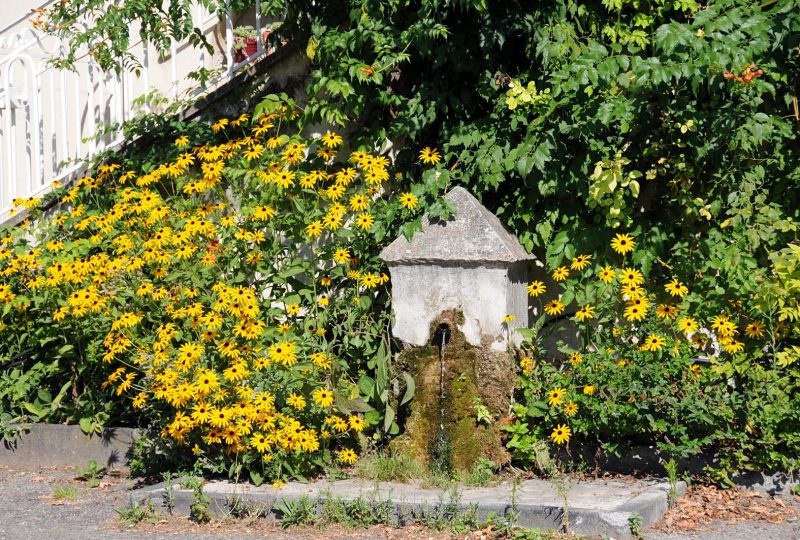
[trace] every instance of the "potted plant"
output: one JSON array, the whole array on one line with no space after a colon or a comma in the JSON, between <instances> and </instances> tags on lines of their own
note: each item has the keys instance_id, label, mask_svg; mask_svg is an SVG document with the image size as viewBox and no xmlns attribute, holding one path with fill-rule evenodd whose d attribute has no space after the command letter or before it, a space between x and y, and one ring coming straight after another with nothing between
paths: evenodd
<instances>
[{"instance_id":1,"label":"potted plant","mask_svg":"<svg viewBox=\"0 0 800 540\"><path fill-rule=\"evenodd\" d=\"M234 41L233 45L234 51L234 62L238 63L243 61L257 52L257 34L255 28L249 25L237 26L233 31L234 37Z\"/></svg>"}]
</instances>

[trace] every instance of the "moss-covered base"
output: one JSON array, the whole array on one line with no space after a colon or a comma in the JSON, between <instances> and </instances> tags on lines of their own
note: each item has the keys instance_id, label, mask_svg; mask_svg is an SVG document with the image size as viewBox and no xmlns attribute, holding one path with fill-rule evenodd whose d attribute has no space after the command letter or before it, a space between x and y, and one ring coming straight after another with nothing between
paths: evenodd
<instances>
[{"instance_id":1,"label":"moss-covered base","mask_svg":"<svg viewBox=\"0 0 800 540\"><path fill-rule=\"evenodd\" d=\"M425 465L440 469L464 472L471 470L481 457L502 465L511 459L503 444L500 426L508 413L513 386L514 366L508 354L470 346L458 328L464 317L458 312L446 311L433 322L430 334L433 338L431 345L403 351L400 355L398 366L412 375L416 385L416 393L406 420L404 434L392 442L394 449L414 458ZM442 329L446 331L446 344L444 350L444 400L440 399L440 382L442 370L439 357ZM439 411L443 402L444 413Z\"/></svg>"}]
</instances>

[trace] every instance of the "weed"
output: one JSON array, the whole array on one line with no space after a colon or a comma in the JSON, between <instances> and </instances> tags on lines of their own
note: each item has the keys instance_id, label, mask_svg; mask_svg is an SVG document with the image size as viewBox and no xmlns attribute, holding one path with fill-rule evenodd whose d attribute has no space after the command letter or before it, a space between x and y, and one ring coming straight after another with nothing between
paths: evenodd
<instances>
[{"instance_id":1,"label":"weed","mask_svg":"<svg viewBox=\"0 0 800 540\"><path fill-rule=\"evenodd\" d=\"M404 482L425 476L425 468L413 458L401 453L391 451L385 452L381 451L362 457L358 462L355 469L355 475L382 482L391 481Z\"/></svg>"},{"instance_id":2,"label":"weed","mask_svg":"<svg viewBox=\"0 0 800 540\"><path fill-rule=\"evenodd\" d=\"M261 504L236 495L234 495L227 500L227 505L231 516L237 519L243 520L247 523L252 524L260 518L267 517L271 508L268 504Z\"/></svg>"},{"instance_id":3,"label":"weed","mask_svg":"<svg viewBox=\"0 0 800 540\"><path fill-rule=\"evenodd\" d=\"M141 504L138 502L134 502L128 507L117 510L121 520L124 524L130 527L134 526L146 520L151 523L155 523L158 519L159 516L155 510L155 506L152 500L148 500L146 504Z\"/></svg>"},{"instance_id":4,"label":"weed","mask_svg":"<svg viewBox=\"0 0 800 540\"><path fill-rule=\"evenodd\" d=\"M563 510L561 519L563 532L569 534L570 530L569 500L568 498L571 487L567 476L558 466L550 456L547 447L544 443L538 443L534 451L535 453L535 461L540 469L550 476L550 479L556 492L562 499Z\"/></svg>"},{"instance_id":5,"label":"weed","mask_svg":"<svg viewBox=\"0 0 800 540\"><path fill-rule=\"evenodd\" d=\"M487 486L494 476L494 471L497 466L495 462L484 458L480 458L473 468L469 472L464 479L465 484L471 486Z\"/></svg>"},{"instance_id":6,"label":"weed","mask_svg":"<svg viewBox=\"0 0 800 540\"><path fill-rule=\"evenodd\" d=\"M478 518L478 503L472 503L467 509L457 512L453 517L452 523L450 527L451 531L455 534L465 534L477 530L481 528L481 524Z\"/></svg>"},{"instance_id":7,"label":"weed","mask_svg":"<svg viewBox=\"0 0 800 540\"><path fill-rule=\"evenodd\" d=\"M212 516L210 508L211 500L204 492L203 488L204 484L203 478L198 476L189 476L182 479L180 484L183 489L192 489L192 495L193 501L190 507L190 515L191 519L199 523L204 523L210 521Z\"/></svg>"},{"instance_id":8,"label":"weed","mask_svg":"<svg viewBox=\"0 0 800 540\"><path fill-rule=\"evenodd\" d=\"M175 503L174 496L174 487L173 480L174 478L171 472L165 472L162 476L164 488L163 498L164 506L166 507L169 514L172 515Z\"/></svg>"},{"instance_id":9,"label":"weed","mask_svg":"<svg viewBox=\"0 0 800 540\"><path fill-rule=\"evenodd\" d=\"M106 473L106 468L102 466L92 459L90 460L85 468L81 467L76 467L75 471L79 475L78 478L86 481L88 488L94 488L100 485L102 476Z\"/></svg>"},{"instance_id":10,"label":"weed","mask_svg":"<svg viewBox=\"0 0 800 540\"><path fill-rule=\"evenodd\" d=\"M643 517L638 513L633 513L630 517L628 521L631 533L634 537L640 539L644 538L643 521Z\"/></svg>"},{"instance_id":11,"label":"weed","mask_svg":"<svg viewBox=\"0 0 800 540\"><path fill-rule=\"evenodd\" d=\"M59 501L69 501L77 499L78 495L78 491L74 487L67 485L58 485L53 488L52 492L52 496L54 500Z\"/></svg>"},{"instance_id":12,"label":"weed","mask_svg":"<svg viewBox=\"0 0 800 540\"><path fill-rule=\"evenodd\" d=\"M795 496L800 496L800 484L794 484L791 489L792 494L797 495Z\"/></svg>"},{"instance_id":13,"label":"weed","mask_svg":"<svg viewBox=\"0 0 800 540\"><path fill-rule=\"evenodd\" d=\"M663 465L666 471L670 488L668 492L668 501L669 507L673 507L677 501L678 495L677 485L678 479L677 463L673 457L669 461L665 461Z\"/></svg>"},{"instance_id":14,"label":"weed","mask_svg":"<svg viewBox=\"0 0 800 540\"><path fill-rule=\"evenodd\" d=\"M281 514L279 522L282 528L299 525L310 525L315 523L317 519L316 511L317 501L311 501L308 496L304 495L294 501L283 499L278 507L278 509Z\"/></svg>"}]
</instances>

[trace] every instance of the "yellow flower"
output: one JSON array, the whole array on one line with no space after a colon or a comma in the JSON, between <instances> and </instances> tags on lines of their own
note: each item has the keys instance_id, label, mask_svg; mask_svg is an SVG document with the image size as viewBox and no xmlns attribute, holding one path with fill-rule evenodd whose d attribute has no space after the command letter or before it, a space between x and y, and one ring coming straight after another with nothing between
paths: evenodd
<instances>
[{"instance_id":1,"label":"yellow flower","mask_svg":"<svg viewBox=\"0 0 800 540\"><path fill-rule=\"evenodd\" d=\"M339 264L344 264L350 261L350 251L346 248L340 248L335 251L334 256L334 261Z\"/></svg>"},{"instance_id":2,"label":"yellow flower","mask_svg":"<svg viewBox=\"0 0 800 540\"><path fill-rule=\"evenodd\" d=\"M327 131L321 138L322 143L328 148L335 148L343 142L343 138L339 135L333 132Z\"/></svg>"},{"instance_id":3,"label":"yellow flower","mask_svg":"<svg viewBox=\"0 0 800 540\"><path fill-rule=\"evenodd\" d=\"M611 246L613 250L622 255L625 255L633 251L636 245L633 239L630 235L626 234L617 234L611 242Z\"/></svg>"},{"instance_id":4,"label":"yellow flower","mask_svg":"<svg viewBox=\"0 0 800 540\"><path fill-rule=\"evenodd\" d=\"M644 319L647 315L646 308L644 308L640 305L636 304L631 304L629 303L626 308L623 315L627 319L631 321L640 321Z\"/></svg>"},{"instance_id":5,"label":"yellow flower","mask_svg":"<svg viewBox=\"0 0 800 540\"><path fill-rule=\"evenodd\" d=\"M588 266L590 261L592 257L591 255L579 255L573 259L570 266L572 270L582 271Z\"/></svg>"},{"instance_id":6,"label":"yellow flower","mask_svg":"<svg viewBox=\"0 0 800 540\"><path fill-rule=\"evenodd\" d=\"M229 121L229 120L225 118L221 118L211 126L213 132L217 133L223 129L228 125Z\"/></svg>"},{"instance_id":7,"label":"yellow flower","mask_svg":"<svg viewBox=\"0 0 800 540\"><path fill-rule=\"evenodd\" d=\"M623 268L620 273L620 282L624 285L631 285L636 286L641 285L644 281L644 276L639 270L631 268Z\"/></svg>"},{"instance_id":8,"label":"yellow flower","mask_svg":"<svg viewBox=\"0 0 800 540\"><path fill-rule=\"evenodd\" d=\"M659 318L672 319L676 317L679 311L678 307L671 304L659 304L656 310L656 314Z\"/></svg>"},{"instance_id":9,"label":"yellow flower","mask_svg":"<svg viewBox=\"0 0 800 540\"><path fill-rule=\"evenodd\" d=\"M673 296L681 297L685 296L688 292L688 287L676 279L674 279L665 286L665 291Z\"/></svg>"},{"instance_id":10,"label":"yellow flower","mask_svg":"<svg viewBox=\"0 0 800 540\"><path fill-rule=\"evenodd\" d=\"M528 285L527 290L529 295L533 297L538 297L546 291L546 287L544 283L540 281L533 281Z\"/></svg>"},{"instance_id":11,"label":"yellow flower","mask_svg":"<svg viewBox=\"0 0 800 540\"><path fill-rule=\"evenodd\" d=\"M578 411L578 405L571 401L564 405L564 413L568 416L574 416Z\"/></svg>"},{"instance_id":12,"label":"yellow flower","mask_svg":"<svg viewBox=\"0 0 800 540\"><path fill-rule=\"evenodd\" d=\"M565 306L560 300L556 299L545 304L544 311L549 315L554 316L563 313Z\"/></svg>"},{"instance_id":13,"label":"yellow flower","mask_svg":"<svg viewBox=\"0 0 800 540\"><path fill-rule=\"evenodd\" d=\"M563 444L569 442L571 435L571 430L569 426L565 425L557 425L551 434L551 438L555 444Z\"/></svg>"},{"instance_id":14,"label":"yellow flower","mask_svg":"<svg viewBox=\"0 0 800 540\"><path fill-rule=\"evenodd\" d=\"M596 389L597 388L593 385L585 385L583 389L584 396L585 395L590 396L594 394Z\"/></svg>"},{"instance_id":15,"label":"yellow flower","mask_svg":"<svg viewBox=\"0 0 800 540\"><path fill-rule=\"evenodd\" d=\"M403 208L410 210L412 210L416 208L418 204L418 198L411 193L407 192L402 194L399 198L400 203Z\"/></svg>"},{"instance_id":16,"label":"yellow flower","mask_svg":"<svg viewBox=\"0 0 800 540\"><path fill-rule=\"evenodd\" d=\"M569 276L569 271L565 266L561 266L557 268L552 272L552 278L556 281L563 281Z\"/></svg>"},{"instance_id":17,"label":"yellow flower","mask_svg":"<svg viewBox=\"0 0 800 540\"><path fill-rule=\"evenodd\" d=\"M351 449L345 449L338 452L338 456L340 461L346 464L350 465L354 464L357 460L357 454Z\"/></svg>"},{"instance_id":18,"label":"yellow flower","mask_svg":"<svg viewBox=\"0 0 800 540\"><path fill-rule=\"evenodd\" d=\"M285 366L291 366L297 363L296 353L295 352L296 344L289 341L281 341L281 342L274 344L269 347L268 352L270 359Z\"/></svg>"},{"instance_id":19,"label":"yellow flower","mask_svg":"<svg viewBox=\"0 0 800 540\"><path fill-rule=\"evenodd\" d=\"M566 389L557 387L552 390L548 392L548 404L551 406L555 406L561 403L563 398L566 393Z\"/></svg>"},{"instance_id":20,"label":"yellow flower","mask_svg":"<svg viewBox=\"0 0 800 540\"><path fill-rule=\"evenodd\" d=\"M145 403L147 398L147 394L141 391L132 401L132 406L136 409L141 409Z\"/></svg>"},{"instance_id":21,"label":"yellow flower","mask_svg":"<svg viewBox=\"0 0 800 540\"><path fill-rule=\"evenodd\" d=\"M434 165L438 163L441 159L441 154L436 149L429 147L425 147L420 151L419 155L419 159L422 163Z\"/></svg>"},{"instance_id":22,"label":"yellow flower","mask_svg":"<svg viewBox=\"0 0 800 540\"><path fill-rule=\"evenodd\" d=\"M569 360L572 365L579 365L583 360L583 358L580 352L574 352L569 354Z\"/></svg>"},{"instance_id":23,"label":"yellow flower","mask_svg":"<svg viewBox=\"0 0 800 540\"><path fill-rule=\"evenodd\" d=\"M323 225L321 221L315 220L308 224L306 228L306 235L311 238L315 238L321 235L323 229Z\"/></svg>"},{"instance_id":24,"label":"yellow flower","mask_svg":"<svg viewBox=\"0 0 800 540\"><path fill-rule=\"evenodd\" d=\"M655 334L650 334L644 341L640 347L640 350L644 351L648 351L655 352L660 351L664 347L665 343L665 338L659 335Z\"/></svg>"},{"instance_id":25,"label":"yellow flower","mask_svg":"<svg viewBox=\"0 0 800 540\"><path fill-rule=\"evenodd\" d=\"M356 432L361 432L365 428L366 424L364 420L360 417L356 416L351 416L347 419L351 429Z\"/></svg>"},{"instance_id":26,"label":"yellow flower","mask_svg":"<svg viewBox=\"0 0 800 540\"><path fill-rule=\"evenodd\" d=\"M594 318L595 314L595 307L588 304L576 312L575 316L579 321L583 321Z\"/></svg>"},{"instance_id":27,"label":"yellow flower","mask_svg":"<svg viewBox=\"0 0 800 540\"><path fill-rule=\"evenodd\" d=\"M696 320L690 317L682 317L678 322L678 328L683 332L695 332L698 330L699 326Z\"/></svg>"},{"instance_id":28,"label":"yellow flower","mask_svg":"<svg viewBox=\"0 0 800 540\"><path fill-rule=\"evenodd\" d=\"M536 366L536 362L529 356L524 356L520 361L520 366L525 374L530 374Z\"/></svg>"},{"instance_id":29,"label":"yellow flower","mask_svg":"<svg viewBox=\"0 0 800 540\"><path fill-rule=\"evenodd\" d=\"M745 334L750 338L761 338L764 334L764 328L765 328L763 323L757 321L750 324L746 326L745 330Z\"/></svg>"},{"instance_id":30,"label":"yellow flower","mask_svg":"<svg viewBox=\"0 0 800 540\"><path fill-rule=\"evenodd\" d=\"M185 135L184 135L177 138L174 143L178 148L182 148L187 146L189 143L189 137Z\"/></svg>"},{"instance_id":31,"label":"yellow flower","mask_svg":"<svg viewBox=\"0 0 800 540\"><path fill-rule=\"evenodd\" d=\"M250 446L260 453L265 453L270 451L271 445L268 437L260 433L254 433L250 439Z\"/></svg>"},{"instance_id":32,"label":"yellow flower","mask_svg":"<svg viewBox=\"0 0 800 540\"><path fill-rule=\"evenodd\" d=\"M502 323L504 324L508 324L508 323L513 321L516 319L515 315L511 314L507 314L503 319Z\"/></svg>"},{"instance_id":33,"label":"yellow flower","mask_svg":"<svg viewBox=\"0 0 800 540\"><path fill-rule=\"evenodd\" d=\"M313 399L315 403L322 407L326 408L332 405L333 401L333 394L331 391L324 388L317 388L312 394Z\"/></svg>"},{"instance_id":34,"label":"yellow flower","mask_svg":"<svg viewBox=\"0 0 800 540\"><path fill-rule=\"evenodd\" d=\"M737 341L731 339L730 342L724 344L723 347L724 350L729 353L738 353L744 351L744 343Z\"/></svg>"},{"instance_id":35,"label":"yellow flower","mask_svg":"<svg viewBox=\"0 0 800 540\"><path fill-rule=\"evenodd\" d=\"M600 271L598 275L600 280L604 283L609 284L615 279L616 275L616 271L610 266L606 266Z\"/></svg>"},{"instance_id":36,"label":"yellow flower","mask_svg":"<svg viewBox=\"0 0 800 540\"><path fill-rule=\"evenodd\" d=\"M298 410L303 410L306 406L306 401L304 397L293 392L287 397L287 404Z\"/></svg>"},{"instance_id":37,"label":"yellow flower","mask_svg":"<svg viewBox=\"0 0 800 540\"><path fill-rule=\"evenodd\" d=\"M356 218L355 222L357 226L364 230L369 230L375 222L374 216L368 213L360 213Z\"/></svg>"},{"instance_id":38,"label":"yellow flower","mask_svg":"<svg viewBox=\"0 0 800 540\"><path fill-rule=\"evenodd\" d=\"M350 209L354 211L361 211L365 210L369 205L369 199L361 194L355 194L350 198L349 205Z\"/></svg>"}]
</instances>

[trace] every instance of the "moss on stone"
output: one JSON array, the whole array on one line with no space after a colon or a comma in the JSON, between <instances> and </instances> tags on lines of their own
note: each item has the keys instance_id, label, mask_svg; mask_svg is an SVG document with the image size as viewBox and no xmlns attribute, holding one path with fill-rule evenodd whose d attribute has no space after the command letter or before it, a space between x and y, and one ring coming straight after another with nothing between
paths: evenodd
<instances>
[{"instance_id":1,"label":"moss on stone","mask_svg":"<svg viewBox=\"0 0 800 540\"><path fill-rule=\"evenodd\" d=\"M405 422L405 432L391 443L394 449L430 466L433 448L442 444L436 441L440 422L444 424L450 454L450 464L453 471L466 472L473 468L480 458L489 459L499 464L508 463L510 456L504 447L497 421L478 423L476 405L483 405L496 421L507 415L513 383L513 363L508 354L472 347L458 329L459 324L463 324L463 313L447 310L430 325L432 340L441 339L440 325L447 325L448 338L445 345L444 364L444 419L440 413L440 364L438 343L423 347L409 349L400 353L397 367L410 373L415 381L416 393Z\"/></svg>"}]
</instances>

